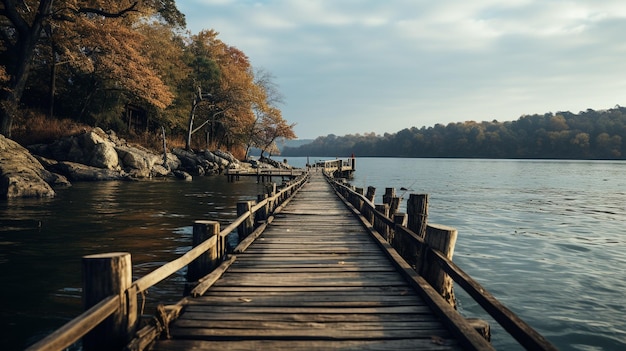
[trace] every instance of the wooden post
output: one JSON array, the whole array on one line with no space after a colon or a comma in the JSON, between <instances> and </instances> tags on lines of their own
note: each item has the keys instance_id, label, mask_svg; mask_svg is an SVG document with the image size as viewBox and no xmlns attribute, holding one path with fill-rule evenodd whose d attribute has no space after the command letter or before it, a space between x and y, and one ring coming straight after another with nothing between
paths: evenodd
<instances>
[{"instance_id":1,"label":"wooden post","mask_svg":"<svg viewBox=\"0 0 626 351\"><path fill-rule=\"evenodd\" d=\"M267 188L268 196L274 196L276 194L277 188L277 184L275 183L271 183L267 185Z\"/></svg>"},{"instance_id":2,"label":"wooden post","mask_svg":"<svg viewBox=\"0 0 626 351\"><path fill-rule=\"evenodd\" d=\"M491 340L491 332L489 323L487 321L477 318L466 318L466 320L486 341L490 342Z\"/></svg>"},{"instance_id":3,"label":"wooden post","mask_svg":"<svg viewBox=\"0 0 626 351\"><path fill-rule=\"evenodd\" d=\"M401 226L406 226L407 224L407 214L405 213L395 213L393 217L394 223Z\"/></svg>"},{"instance_id":4,"label":"wooden post","mask_svg":"<svg viewBox=\"0 0 626 351\"><path fill-rule=\"evenodd\" d=\"M399 197L395 197L395 196L391 198L391 201L389 205L390 209L389 210L389 218L393 218L393 217L397 212L398 211L401 199Z\"/></svg>"},{"instance_id":5,"label":"wooden post","mask_svg":"<svg viewBox=\"0 0 626 351\"><path fill-rule=\"evenodd\" d=\"M427 224L428 208L428 194L411 194L407 203L408 223L408 228L421 237L424 238Z\"/></svg>"},{"instance_id":6,"label":"wooden post","mask_svg":"<svg viewBox=\"0 0 626 351\"><path fill-rule=\"evenodd\" d=\"M391 201L394 196L395 198L395 188L385 188L385 193L383 196L383 203L387 204L391 204Z\"/></svg>"},{"instance_id":7,"label":"wooden post","mask_svg":"<svg viewBox=\"0 0 626 351\"><path fill-rule=\"evenodd\" d=\"M432 255L425 255L423 264L420 273L430 284L436 290L442 295L442 297L456 309L456 302L453 289L453 280L440 267L436 260L432 258ZM455 245L457 238L457 230L453 228L441 225L429 225L426 231L425 241L428 246L443 253L448 259L452 260Z\"/></svg>"},{"instance_id":8,"label":"wooden post","mask_svg":"<svg viewBox=\"0 0 626 351\"><path fill-rule=\"evenodd\" d=\"M276 191L277 187L275 183L270 183L265 185L266 189L266 193L268 194L268 197L273 197L276 193ZM268 203L268 216L273 213L276 207L277 207L277 203L278 201L274 199L275 200L270 200Z\"/></svg>"},{"instance_id":9,"label":"wooden post","mask_svg":"<svg viewBox=\"0 0 626 351\"><path fill-rule=\"evenodd\" d=\"M132 283L132 265L130 253L122 252L89 255L82 258L83 282L83 303L85 310L90 308L108 296L119 295L120 299L120 305L117 311L106 319L98 326L83 337L83 351L122 349L128 342L134 334L137 323L137 307L136 294L126 292Z\"/></svg>"},{"instance_id":10,"label":"wooden post","mask_svg":"<svg viewBox=\"0 0 626 351\"><path fill-rule=\"evenodd\" d=\"M219 265L219 261L223 254L223 243L221 243L218 236L215 246L208 250L188 265L187 278L187 282L195 282L199 279L210 273L213 269ZM193 228L192 246L195 247L214 236L219 235L220 231L220 222L203 220L194 221Z\"/></svg>"},{"instance_id":11,"label":"wooden post","mask_svg":"<svg viewBox=\"0 0 626 351\"><path fill-rule=\"evenodd\" d=\"M368 186L367 191L366 198L371 202L373 202L374 201L376 188L372 186Z\"/></svg>"},{"instance_id":12,"label":"wooden post","mask_svg":"<svg viewBox=\"0 0 626 351\"><path fill-rule=\"evenodd\" d=\"M356 196L354 201L353 206L359 210L359 212L362 212L363 206L363 201L361 197L360 196ZM364 189L359 187L356 187L355 190L356 194L363 195L364 195Z\"/></svg>"},{"instance_id":13,"label":"wooden post","mask_svg":"<svg viewBox=\"0 0 626 351\"><path fill-rule=\"evenodd\" d=\"M238 230L239 242L246 238L249 234L253 232L254 228L254 216L252 213L243 223L239 225ZM251 206L252 201L241 202L237 203L237 216L239 217L245 213L251 210L252 204Z\"/></svg>"},{"instance_id":14,"label":"wooden post","mask_svg":"<svg viewBox=\"0 0 626 351\"><path fill-rule=\"evenodd\" d=\"M393 219L395 226L393 231L391 231L388 241L398 252L398 245L396 242L397 240L396 235L397 231L396 227L401 226L403 227L406 226L407 220L407 215L403 213L397 213L393 215Z\"/></svg>"},{"instance_id":15,"label":"wooden post","mask_svg":"<svg viewBox=\"0 0 626 351\"><path fill-rule=\"evenodd\" d=\"M374 216L374 228L387 240L388 240L390 231L389 228L386 223ZM388 218L389 212L389 205L387 204L376 204L375 207L376 211L382 213L384 217Z\"/></svg>"},{"instance_id":16,"label":"wooden post","mask_svg":"<svg viewBox=\"0 0 626 351\"><path fill-rule=\"evenodd\" d=\"M266 221L268 217L268 202L266 202L265 206L264 206L257 211L255 215L255 220L258 224L262 223ZM257 196L257 204L259 204L264 201L268 198L268 194L260 194L258 195Z\"/></svg>"}]
</instances>

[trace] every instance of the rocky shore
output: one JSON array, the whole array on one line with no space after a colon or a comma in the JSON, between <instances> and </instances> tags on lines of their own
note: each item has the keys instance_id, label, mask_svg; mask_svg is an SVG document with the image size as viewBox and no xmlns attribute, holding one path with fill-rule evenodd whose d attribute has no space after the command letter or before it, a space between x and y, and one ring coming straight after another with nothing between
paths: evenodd
<instances>
[{"instance_id":1,"label":"rocky shore","mask_svg":"<svg viewBox=\"0 0 626 351\"><path fill-rule=\"evenodd\" d=\"M184 180L192 180L194 176L201 176L219 174L228 168L245 168L252 167L250 163L241 162L228 153L219 150L194 152L176 148L166 153L158 154L137 145L131 145L111 131L105 132L98 127L78 135L58 140L50 144L40 144L23 147L17 143L0 135L0 198L37 197L51 197L55 195L55 189L71 186L71 182L82 181L135 180L163 177L173 177ZM290 167L272 160L270 164L265 162L264 167Z\"/></svg>"}]
</instances>

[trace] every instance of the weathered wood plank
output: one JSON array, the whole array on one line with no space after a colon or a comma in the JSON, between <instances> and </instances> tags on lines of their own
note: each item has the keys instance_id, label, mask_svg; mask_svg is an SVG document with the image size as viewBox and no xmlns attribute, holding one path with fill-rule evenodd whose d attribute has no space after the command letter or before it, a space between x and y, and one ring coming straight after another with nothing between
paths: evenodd
<instances>
[{"instance_id":1,"label":"weathered wood plank","mask_svg":"<svg viewBox=\"0 0 626 351\"><path fill-rule=\"evenodd\" d=\"M238 306L242 304L252 305L256 307L261 306L281 306L285 307L296 306L300 307L323 306L364 307L365 307L423 305L414 295L400 296L384 296L362 295L339 294L331 295L330 294L310 296L295 295L261 295L253 296L250 294L243 294L239 296L234 295L230 296L205 296L196 298L189 304L206 306L215 305L233 305Z\"/></svg>"},{"instance_id":2,"label":"weathered wood plank","mask_svg":"<svg viewBox=\"0 0 626 351\"><path fill-rule=\"evenodd\" d=\"M273 313L263 313L262 317L264 321L281 321L327 323L350 322L380 322L381 320L389 322L416 322L420 323L425 322L440 323L439 319L431 314L422 314L380 313L373 314L355 313L331 314L318 313L298 314ZM213 313L205 313L205 311L197 312L191 310L185 312L185 315L180 318L180 320L189 319L219 321L250 321L258 319L259 314L249 313L232 313L221 315Z\"/></svg>"},{"instance_id":3,"label":"weathered wood plank","mask_svg":"<svg viewBox=\"0 0 626 351\"><path fill-rule=\"evenodd\" d=\"M177 321L174 328L195 328L218 329L253 329L276 330L280 329L291 330L298 330L312 328L325 329L330 328L335 330L348 331L376 331L381 329L388 330L393 330L397 332L404 331L413 331L417 333L427 333L433 330L441 332L441 323L430 321L370 321L366 322L362 321L342 322L322 322L302 321L298 322L290 321L245 320L227 321L215 321L191 318L185 318Z\"/></svg>"},{"instance_id":4,"label":"weathered wood plank","mask_svg":"<svg viewBox=\"0 0 626 351\"><path fill-rule=\"evenodd\" d=\"M233 293L240 292L265 294L276 293L294 293L298 292L307 293L313 293L317 294L331 292L343 292L357 294L360 292L365 293L369 292L383 294L405 293L410 294L415 292L405 286L396 287L392 286L379 287L381 286L369 287L321 287L317 286L303 287L254 287L218 286L214 286L206 293L211 294Z\"/></svg>"},{"instance_id":5,"label":"weathered wood plank","mask_svg":"<svg viewBox=\"0 0 626 351\"><path fill-rule=\"evenodd\" d=\"M163 351L170 350L174 351L203 350L229 350L238 351L261 350L287 351L333 350L356 351L367 351L376 350L383 351L387 350L404 351L417 350L447 351L462 350L457 343L450 340L443 340L436 338L429 339L373 340L344 340L340 341L332 340L254 340L220 341L180 340L164 340L159 342L153 349L155 351Z\"/></svg>"},{"instance_id":6,"label":"weathered wood plank","mask_svg":"<svg viewBox=\"0 0 626 351\"><path fill-rule=\"evenodd\" d=\"M186 299L184 312L170 327L171 340L157 341L153 351L205 349L231 350L269 349L274 350L459 350L459 344L438 316L434 315L429 305L390 262L378 244L355 217L348 215L345 207L330 191L330 186L319 178L306 185L249 247L237 255L237 259L203 296Z\"/></svg>"},{"instance_id":7,"label":"weathered wood plank","mask_svg":"<svg viewBox=\"0 0 626 351\"><path fill-rule=\"evenodd\" d=\"M332 328L333 324L329 325L324 323L315 324L311 322L309 326L304 326L298 329L282 328L275 329L269 328L254 329L224 328L220 329L199 327L195 328L180 328L175 326L171 328L170 333L175 338L203 339L208 340L215 338L235 339L242 338L271 339L277 338L286 339L315 339L320 340L373 339L377 340L384 339L415 338L431 339L434 335L444 340L450 337L450 333L442 328L421 330L417 329L407 330L385 329L383 324L377 329L358 330L357 328L345 330Z\"/></svg>"},{"instance_id":8,"label":"weathered wood plank","mask_svg":"<svg viewBox=\"0 0 626 351\"><path fill-rule=\"evenodd\" d=\"M302 273L317 274L325 272L327 273L334 272L338 273L343 272L358 272L362 273L367 272L377 272L375 273L385 272L389 273L394 271L388 268L374 265L367 266L343 265L335 263L331 265L315 266L293 267L290 268L291 272L296 273ZM259 274L266 273L284 273L285 267L277 267L272 265L268 266L265 266L252 266L244 267L240 266L233 270L233 272L244 274L248 274L255 273Z\"/></svg>"},{"instance_id":9,"label":"weathered wood plank","mask_svg":"<svg viewBox=\"0 0 626 351\"><path fill-rule=\"evenodd\" d=\"M339 307L335 306L321 307L296 307L274 306L250 306L243 304L236 306L223 305L217 306L212 306L192 305L190 301L185 312L226 313L253 313L257 314L270 313L297 314L356 314L354 313L369 314L431 314L429 307L424 305L416 306L395 306L373 307Z\"/></svg>"}]
</instances>

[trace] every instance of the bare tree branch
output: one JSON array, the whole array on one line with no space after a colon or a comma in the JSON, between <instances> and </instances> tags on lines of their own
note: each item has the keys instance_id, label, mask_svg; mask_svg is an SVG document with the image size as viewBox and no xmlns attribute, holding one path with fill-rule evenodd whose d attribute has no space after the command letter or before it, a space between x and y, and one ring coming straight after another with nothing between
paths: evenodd
<instances>
[{"instance_id":1,"label":"bare tree branch","mask_svg":"<svg viewBox=\"0 0 626 351\"><path fill-rule=\"evenodd\" d=\"M107 12L100 9L92 8L80 8L75 12L82 13L90 13L98 15L109 18L116 18L124 16L126 13L131 12L137 12L139 11L135 9L138 4L138 2L134 2L131 6L118 12L114 13Z\"/></svg>"},{"instance_id":2,"label":"bare tree branch","mask_svg":"<svg viewBox=\"0 0 626 351\"><path fill-rule=\"evenodd\" d=\"M117 18L121 17L130 12L140 12L136 8L139 2L135 2L130 6L120 11L116 12L108 12L101 9L84 7L78 8L79 9L69 7L61 8L55 11L52 15L54 19L59 20L68 21L72 21L71 17L70 17L62 13L66 11L70 11L76 14L82 13L85 14L93 14L108 18Z\"/></svg>"}]
</instances>

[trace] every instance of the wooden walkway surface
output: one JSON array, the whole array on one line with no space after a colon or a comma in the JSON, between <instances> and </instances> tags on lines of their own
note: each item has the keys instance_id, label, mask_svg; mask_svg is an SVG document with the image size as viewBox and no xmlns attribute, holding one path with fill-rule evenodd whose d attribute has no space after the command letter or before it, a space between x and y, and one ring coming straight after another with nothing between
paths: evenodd
<instances>
[{"instance_id":1,"label":"wooden walkway surface","mask_svg":"<svg viewBox=\"0 0 626 351\"><path fill-rule=\"evenodd\" d=\"M314 173L310 182L306 184L259 238L243 253L237 255L237 260L204 296L186 299L183 313L170 327L171 340L158 340L152 349L160 351L171 350L420 350L460 350L459 344L421 298L396 270L385 254L356 218L336 196L321 175Z\"/></svg>"}]
</instances>

